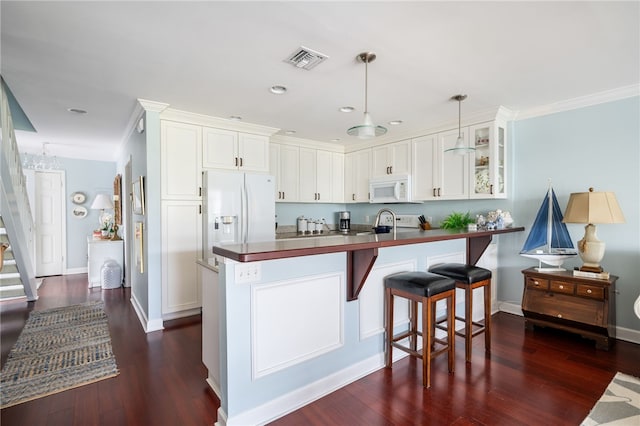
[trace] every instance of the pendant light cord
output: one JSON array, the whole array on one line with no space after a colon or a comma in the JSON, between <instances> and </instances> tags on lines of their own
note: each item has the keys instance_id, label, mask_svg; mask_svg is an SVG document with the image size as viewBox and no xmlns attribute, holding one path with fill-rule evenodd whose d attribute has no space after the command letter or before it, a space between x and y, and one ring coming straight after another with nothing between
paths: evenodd
<instances>
[{"instance_id":1,"label":"pendant light cord","mask_svg":"<svg viewBox=\"0 0 640 426\"><path fill-rule=\"evenodd\" d=\"M363 112L367 113L368 111L368 65L369 59L367 55L365 58L365 111Z\"/></svg>"},{"instance_id":2,"label":"pendant light cord","mask_svg":"<svg viewBox=\"0 0 640 426\"><path fill-rule=\"evenodd\" d=\"M462 137L461 136L461 101L462 100L458 99L459 107L459 133L458 138Z\"/></svg>"}]
</instances>

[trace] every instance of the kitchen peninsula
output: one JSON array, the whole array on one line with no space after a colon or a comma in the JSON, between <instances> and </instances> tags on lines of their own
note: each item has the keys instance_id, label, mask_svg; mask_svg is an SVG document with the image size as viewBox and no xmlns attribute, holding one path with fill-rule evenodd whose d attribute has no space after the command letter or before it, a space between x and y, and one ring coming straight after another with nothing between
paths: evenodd
<instances>
[{"instance_id":1,"label":"kitchen peninsula","mask_svg":"<svg viewBox=\"0 0 640 426\"><path fill-rule=\"evenodd\" d=\"M414 231L384 234L311 237L255 243L213 246L213 253L224 258L217 273L203 266L203 348L204 362L209 371L208 382L220 397L218 424L264 424L382 367L384 363L383 342L383 277L399 271L425 270L431 265L443 262L483 263L485 249L491 269L496 269L496 244L490 244L494 236L524 231L523 226L498 230L469 232L449 230ZM396 305L396 325L407 321L407 303ZM474 308L482 316L482 308Z\"/></svg>"}]
</instances>

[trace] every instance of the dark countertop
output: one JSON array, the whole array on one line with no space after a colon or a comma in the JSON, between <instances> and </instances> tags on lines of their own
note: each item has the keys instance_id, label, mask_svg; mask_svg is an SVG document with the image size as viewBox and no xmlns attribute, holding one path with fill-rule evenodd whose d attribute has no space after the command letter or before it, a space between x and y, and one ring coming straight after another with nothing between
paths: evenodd
<instances>
[{"instance_id":1,"label":"dark countertop","mask_svg":"<svg viewBox=\"0 0 640 426\"><path fill-rule=\"evenodd\" d=\"M351 235L344 235L340 234L325 236L313 236L243 244L217 245L213 247L212 253L240 262L246 262L268 260L322 254L363 250L404 245L416 244L455 239L470 238L479 238L490 239L492 235L524 231L524 227L513 227L503 229L487 231L476 231L437 229L423 231L418 229L411 231L402 230L394 237L393 232L385 234Z\"/></svg>"}]
</instances>

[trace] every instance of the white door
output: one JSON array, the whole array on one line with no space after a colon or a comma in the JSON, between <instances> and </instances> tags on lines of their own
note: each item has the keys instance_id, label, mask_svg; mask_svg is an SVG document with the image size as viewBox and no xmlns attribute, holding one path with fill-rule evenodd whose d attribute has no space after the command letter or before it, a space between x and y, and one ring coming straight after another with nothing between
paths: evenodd
<instances>
[{"instance_id":1,"label":"white door","mask_svg":"<svg viewBox=\"0 0 640 426\"><path fill-rule=\"evenodd\" d=\"M63 256L65 244L64 237L64 215L63 190L64 174L63 170L53 172L35 172L35 181L36 193L35 197L36 253L36 276L44 276L61 275L63 271Z\"/></svg>"}]
</instances>

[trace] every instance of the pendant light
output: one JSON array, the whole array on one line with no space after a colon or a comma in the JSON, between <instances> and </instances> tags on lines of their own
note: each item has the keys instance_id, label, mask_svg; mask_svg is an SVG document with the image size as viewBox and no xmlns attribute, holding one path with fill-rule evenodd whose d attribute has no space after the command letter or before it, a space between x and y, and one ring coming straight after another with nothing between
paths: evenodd
<instances>
[{"instance_id":1,"label":"pendant light","mask_svg":"<svg viewBox=\"0 0 640 426\"><path fill-rule=\"evenodd\" d=\"M454 147L446 150L443 152L451 152L457 155L461 155L462 156L468 153L475 151L475 148L470 147L466 145L461 133L461 102L467 98L467 95L457 94L459 95L452 96L451 99L452 100L458 101L459 107L459 114L458 137L454 146Z\"/></svg>"},{"instance_id":2,"label":"pendant light","mask_svg":"<svg viewBox=\"0 0 640 426\"><path fill-rule=\"evenodd\" d=\"M356 58L360 61L365 63L365 98L364 119L363 123L352 127L347 130L347 133L351 136L356 136L361 139L367 139L386 134L387 130L384 126L375 125L368 111L367 104L368 68L368 64L376 59L376 54L372 52L365 52L359 54Z\"/></svg>"}]
</instances>

